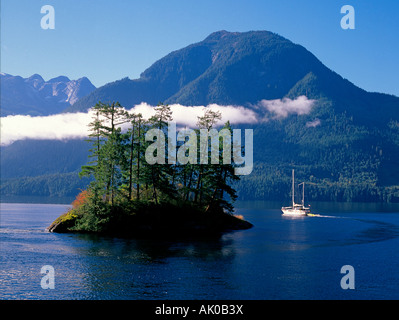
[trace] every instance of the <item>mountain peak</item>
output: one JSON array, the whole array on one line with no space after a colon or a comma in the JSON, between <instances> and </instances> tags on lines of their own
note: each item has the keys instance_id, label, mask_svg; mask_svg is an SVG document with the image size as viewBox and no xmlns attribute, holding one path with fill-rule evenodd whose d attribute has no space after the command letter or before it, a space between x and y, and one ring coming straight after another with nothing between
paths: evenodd
<instances>
[{"instance_id":1,"label":"mountain peak","mask_svg":"<svg viewBox=\"0 0 399 320\"><path fill-rule=\"evenodd\" d=\"M27 79L30 80L40 80L38 81L44 82L44 80L40 75L36 73L37 74L34 74Z\"/></svg>"},{"instance_id":2,"label":"mountain peak","mask_svg":"<svg viewBox=\"0 0 399 320\"><path fill-rule=\"evenodd\" d=\"M204 41L213 40L220 40L222 38L227 36L231 34L238 34L238 32L229 32L225 30L219 30L221 31L217 31L210 34Z\"/></svg>"},{"instance_id":3,"label":"mountain peak","mask_svg":"<svg viewBox=\"0 0 399 320\"><path fill-rule=\"evenodd\" d=\"M91 81L86 77L82 77L78 79L77 78L76 82L82 84L82 83L84 84L88 84L92 85Z\"/></svg>"},{"instance_id":4,"label":"mountain peak","mask_svg":"<svg viewBox=\"0 0 399 320\"><path fill-rule=\"evenodd\" d=\"M154 63L142 73L139 79L122 82L114 82L99 88L89 96L77 102L70 111L86 110L100 100L117 100L129 108L140 102L155 103L162 101L166 103L177 103L189 105L206 105L211 103L230 104L242 104L255 103L263 99L277 99L285 96L294 85L305 76L308 72L318 68L321 64L312 54L302 47L277 34L267 31L229 32L224 29L213 33L201 41L172 52Z\"/></svg>"},{"instance_id":5,"label":"mountain peak","mask_svg":"<svg viewBox=\"0 0 399 320\"><path fill-rule=\"evenodd\" d=\"M71 80L68 77L64 76L60 76L53 78L49 80L48 79L48 83L66 82L68 82Z\"/></svg>"},{"instance_id":6,"label":"mountain peak","mask_svg":"<svg viewBox=\"0 0 399 320\"><path fill-rule=\"evenodd\" d=\"M139 79L113 82L97 89L74 104L68 111L85 111L100 101L118 101L129 109L143 101L153 105L161 101L168 104L178 103L184 105L208 105L213 103L225 105L254 105L262 100L272 100L287 97L294 99L302 95L312 99L326 98L334 102L334 107L339 111L346 109L351 110L357 120L367 122L367 117L372 118L360 109L355 109L361 96L368 110L377 110L378 103L370 101L366 93L328 68L310 52L303 47L276 33L265 31L230 32L225 30L220 30L211 34L203 40L170 53L153 64L141 74ZM392 115L392 107L389 111L384 119Z\"/></svg>"},{"instance_id":7,"label":"mountain peak","mask_svg":"<svg viewBox=\"0 0 399 320\"><path fill-rule=\"evenodd\" d=\"M289 42L290 41L281 36L275 33L268 31L263 30L261 31L257 31L235 32L230 32L225 30L221 30L212 33L202 42L206 42L219 41L227 38L228 39L240 38L249 37L255 37L268 39L272 37L283 39Z\"/></svg>"}]
</instances>

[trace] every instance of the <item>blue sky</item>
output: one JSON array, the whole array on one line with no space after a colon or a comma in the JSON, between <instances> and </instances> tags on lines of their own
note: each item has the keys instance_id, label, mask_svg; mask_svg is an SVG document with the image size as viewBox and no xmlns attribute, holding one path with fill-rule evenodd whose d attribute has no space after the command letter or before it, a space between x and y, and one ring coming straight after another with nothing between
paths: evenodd
<instances>
[{"instance_id":1,"label":"blue sky","mask_svg":"<svg viewBox=\"0 0 399 320\"><path fill-rule=\"evenodd\" d=\"M47 80L62 74L74 79L86 76L97 86L126 77L134 79L154 62L172 51L202 40L211 33L219 30L236 31L265 30L275 32L305 47L314 54L328 67L362 88L371 91L385 92L399 96L399 1L351 0L342 1L290 0L135 0L1 0L1 72L27 77L37 72ZM340 25L342 5L351 4L355 10L355 30L343 30ZM55 8L55 30L42 30L39 22L43 16L40 12L41 7L47 4Z\"/></svg>"}]
</instances>

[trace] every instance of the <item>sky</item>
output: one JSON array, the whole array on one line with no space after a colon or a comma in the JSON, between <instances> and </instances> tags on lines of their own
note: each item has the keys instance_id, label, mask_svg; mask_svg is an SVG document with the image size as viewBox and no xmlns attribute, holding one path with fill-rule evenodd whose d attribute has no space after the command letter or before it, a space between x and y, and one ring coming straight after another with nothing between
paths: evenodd
<instances>
[{"instance_id":1,"label":"sky","mask_svg":"<svg viewBox=\"0 0 399 320\"><path fill-rule=\"evenodd\" d=\"M399 95L399 0L348 0L344 1L292 0L112 0L1 0L1 72L28 77L38 72L46 81L62 74L74 80L86 75L96 87L126 77L135 79L154 62L169 53L206 38L210 33L220 30L244 32L254 30L265 30L274 32L308 49L328 67L365 90ZM345 5L352 5L355 11L355 29L341 29L342 16L341 7ZM51 5L54 9L55 29L41 29L41 21L45 14L40 13L43 5Z\"/></svg>"}]
</instances>

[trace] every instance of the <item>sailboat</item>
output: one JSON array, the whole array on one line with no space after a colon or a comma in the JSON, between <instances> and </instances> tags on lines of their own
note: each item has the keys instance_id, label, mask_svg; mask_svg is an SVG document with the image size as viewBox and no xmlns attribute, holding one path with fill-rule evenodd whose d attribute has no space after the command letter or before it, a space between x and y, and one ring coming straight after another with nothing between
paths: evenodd
<instances>
[{"instance_id":1,"label":"sailboat","mask_svg":"<svg viewBox=\"0 0 399 320\"><path fill-rule=\"evenodd\" d=\"M304 193L305 183L303 182L298 185L302 185L302 203L300 204L296 204L295 201L295 196L294 192L295 184L294 170L292 170L292 206L288 207L282 207L283 216L305 216L309 214L310 212L310 208L305 206L304 197Z\"/></svg>"}]
</instances>

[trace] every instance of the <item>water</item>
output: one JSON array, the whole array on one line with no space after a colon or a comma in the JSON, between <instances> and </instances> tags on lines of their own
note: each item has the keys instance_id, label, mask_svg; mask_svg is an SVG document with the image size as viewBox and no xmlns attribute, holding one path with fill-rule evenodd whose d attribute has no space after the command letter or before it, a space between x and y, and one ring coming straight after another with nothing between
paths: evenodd
<instances>
[{"instance_id":1,"label":"water","mask_svg":"<svg viewBox=\"0 0 399 320\"><path fill-rule=\"evenodd\" d=\"M388 208L377 205L348 205L318 204L313 206L313 212L322 215L318 217L283 218L277 205L265 203L239 203L236 214L241 214L255 225L253 229L229 233L218 239L172 242L157 240L131 240L83 235L49 233L44 230L54 219L67 210L68 205L1 203L1 240L0 299L236 299L240 300L281 299L399 299L399 207ZM342 290L340 283L343 276L340 272L343 265L352 265L355 271L355 289ZM55 288L45 290L40 286L43 275L39 272L44 265L52 265L55 271Z\"/></svg>"}]
</instances>

